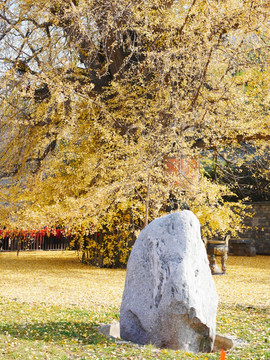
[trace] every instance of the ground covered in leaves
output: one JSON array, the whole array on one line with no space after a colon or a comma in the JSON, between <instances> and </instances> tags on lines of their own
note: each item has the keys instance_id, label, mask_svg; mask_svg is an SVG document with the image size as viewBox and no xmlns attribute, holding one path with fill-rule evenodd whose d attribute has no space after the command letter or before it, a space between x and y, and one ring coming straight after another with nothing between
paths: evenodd
<instances>
[{"instance_id":1,"label":"ground covered in leaves","mask_svg":"<svg viewBox=\"0 0 270 360\"><path fill-rule=\"evenodd\" d=\"M110 323L119 319L119 309L124 285L125 271L93 268L78 262L75 252L22 252L18 257L13 253L0 253L0 359L55 359L59 360L72 359L184 359L219 359L221 354L192 354L181 351L161 350L149 345L143 347L132 344L123 343L106 338L98 333L98 328L101 323ZM236 347L227 354L227 360L246 359L270 359L270 257L258 256L252 258L246 257L229 257L227 275L214 277L219 295L219 306L217 320L217 333L231 335L235 339Z\"/></svg>"}]
</instances>

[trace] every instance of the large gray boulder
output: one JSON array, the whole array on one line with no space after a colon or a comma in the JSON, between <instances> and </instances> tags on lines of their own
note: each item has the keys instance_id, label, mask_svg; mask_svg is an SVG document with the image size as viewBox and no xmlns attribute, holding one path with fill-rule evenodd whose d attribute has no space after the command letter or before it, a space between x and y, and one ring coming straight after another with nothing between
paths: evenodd
<instances>
[{"instance_id":1,"label":"large gray boulder","mask_svg":"<svg viewBox=\"0 0 270 360\"><path fill-rule=\"evenodd\" d=\"M210 270L206 252L200 233L200 224L193 212L185 210L167 215L151 222L139 235L134 245L128 262L125 285L120 312L120 338L140 344L147 344L151 343L162 348L181 349L194 352L210 352L213 348L216 324L216 315L218 300L214 282Z\"/></svg>"}]
</instances>

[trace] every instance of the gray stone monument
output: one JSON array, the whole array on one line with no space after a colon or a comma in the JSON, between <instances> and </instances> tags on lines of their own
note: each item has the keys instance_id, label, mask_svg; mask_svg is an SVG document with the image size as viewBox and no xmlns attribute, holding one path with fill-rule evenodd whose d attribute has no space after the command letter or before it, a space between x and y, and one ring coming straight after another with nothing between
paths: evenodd
<instances>
[{"instance_id":1,"label":"gray stone monument","mask_svg":"<svg viewBox=\"0 0 270 360\"><path fill-rule=\"evenodd\" d=\"M162 348L181 349L194 352L210 352L213 348L216 325L216 315L218 299L213 279L211 273L204 244L201 239L199 221L191 211L183 210L157 219L151 222L140 234L134 245L128 262L125 286L120 312L120 338L140 344L147 344L151 343Z\"/></svg>"}]
</instances>

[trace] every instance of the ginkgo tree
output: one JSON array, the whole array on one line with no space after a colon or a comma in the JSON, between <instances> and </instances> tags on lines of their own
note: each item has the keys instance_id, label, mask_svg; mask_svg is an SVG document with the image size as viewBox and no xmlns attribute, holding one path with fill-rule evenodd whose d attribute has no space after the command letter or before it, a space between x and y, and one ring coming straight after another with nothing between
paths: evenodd
<instances>
[{"instance_id":1,"label":"ginkgo tree","mask_svg":"<svg viewBox=\"0 0 270 360\"><path fill-rule=\"evenodd\" d=\"M228 199L233 196L231 185L220 173L229 169L212 160L223 157L221 164L231 164L235 150L240 151L245 146L252 148L251 157L264 156L269 138L269 7L267 2L236 0L131 1L127 0L49 0L45 1L19 0L7 0L0 3L1 81L1 143L0 150L2 183L1 192L1 226L23 228L49 226L60 226L72 229L83 240L89 232L102 230L108 235L103 244L93 243L89 236L88 247L107 254L105 264L113 265L113 255L121 250L121 263L126 262L131 238L150 220L166 212L169 199L189 206L199 217L205 233L209 236L230 231L234 233L240 228L243 205L239 202L230 203ZM180 167L169 173L166 159L180 157L205 161L199 177L188 178ZM215 169L213 178L205 171L208 163ZM260 170L263 177L267 179L269 167L265 166ZM234 166L242 165L242 157L238 156Z\"/></svg>"}]
</instances>

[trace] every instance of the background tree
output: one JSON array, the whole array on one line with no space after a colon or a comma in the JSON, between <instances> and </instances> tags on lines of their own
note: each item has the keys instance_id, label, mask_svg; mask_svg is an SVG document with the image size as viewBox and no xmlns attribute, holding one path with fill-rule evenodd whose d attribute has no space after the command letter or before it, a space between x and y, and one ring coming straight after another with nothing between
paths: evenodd
<instances>
[{"instance_id":1,"label":"background tree","mask_svg":"<svg viewBox=\"0 0 270 360\"><path fill-rule=\"evenodd\" d=\"M8 187L1 189L2 204L8 212L2 219L2 225L23 227L52 226L57 224L78 229L106 228L110 235L117 229L117 244L123 248L128 248L126 233L135 232L147 221L165 212L167 199L172 198L186 203L197 213L208 235L230 230L234 233L241 221L241 204L231 204L228 200L232 194L231 181L222 181L222 175L210 179L202 172L200 182L187 179L181 171L173 176L166 171L166 158L183 156L211 158L213 154L233 153L245 145L255 149L248 155L254 159L257 153L264 153L264 144L269 138L269 46L268 5L252 1L225 1L209 0L161 1L53 0L35 2L31 0L8 0L0 4L1 78L1 177L8 180ZM234 167L239 166L239 155Z\"/></svg>"}]
</instances>

